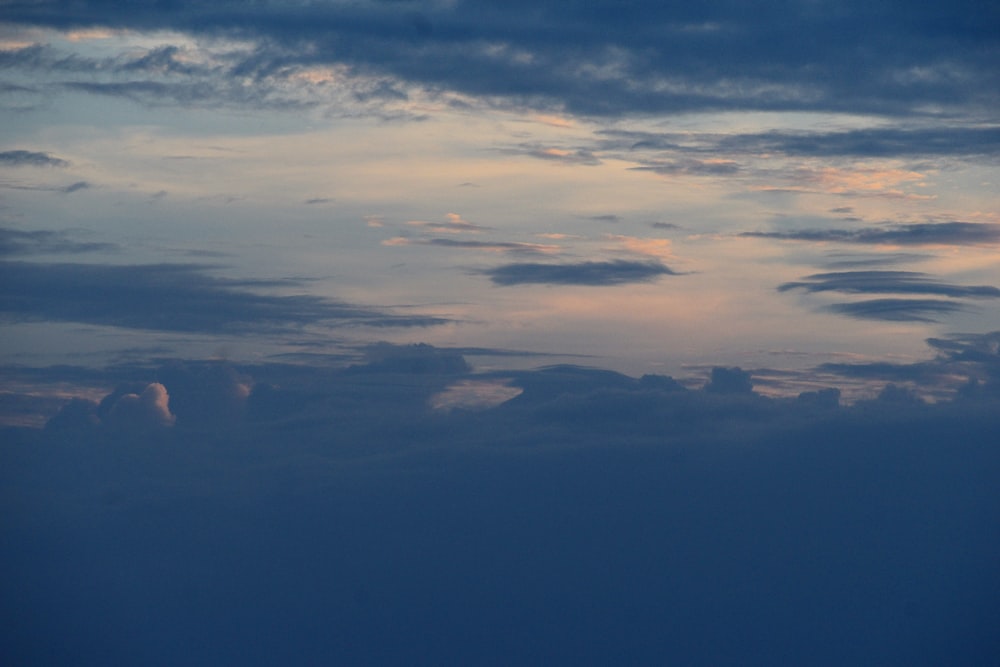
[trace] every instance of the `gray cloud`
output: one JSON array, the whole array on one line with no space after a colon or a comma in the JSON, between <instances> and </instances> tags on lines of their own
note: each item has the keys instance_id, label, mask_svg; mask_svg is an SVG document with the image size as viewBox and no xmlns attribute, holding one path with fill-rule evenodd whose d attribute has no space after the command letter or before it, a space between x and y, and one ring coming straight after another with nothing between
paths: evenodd
<instances>
[{"instance_id":1,"label":"gray cloud","mask_svg":"<svg viewBox=\"0 0 1000 667\"><path fill-rule=\"evenodd\" d=\"M205 36L232 36L256 42L255 48L239 55L224 75L259 82L314 64L343 64L357 73L411 82L431 90L447 90L522 106L546 107L593 115L738 109L847 111L923 115L928 108L987 110L996 108L998 92L996 69L998 11L992 5L960 0L943 11L938 3L867 3L855 0L838 4L837 11L821 11L812 3L767 3L750 12L730 3L716 2L684 7L643 0L612 8L581 0L561 2L411 2L403 12L398 3L301 4L217 2L210 6L188 1L130 7L128 13L106 0L88 0L67 7L52 3L18 2L5 6L5 19L12 23L67 28L101 26L147 30L175 30ZM141 73L187 74L173 46L132 59L128 66ZM844 142L864 143L864 137L849 137ZM878 26L878 39L873 39L870 26Z\"/></svg>"},{"instance_id":2,"label":"gray cloud","mask_svg":"<svg viewBox=\"0 0 1000 667\"><path fill-rule=\"evenodd\" d=\"M966 309L963 304L949 301L930 299L905 299L885 298L857 302L830 304L824 308L835 313L858 319L864 319L890 321L937 322L936 315L946 315Z\"/></svg>"},{"instance_id":3,"label":"gray cloud","mask_svg":"<svg viewBox=\"0 0 1000 667\"><path fill-rule=\"evenodd\" d=\"M0 152L0 166L8 166L19 167L23 166L42 167L65 167L69 165L67 161L44 152L40 152L23 150L12 150Z\"/></svg>"},{"instance_id":4,"label":"gray cloud","mask_svg":"<svg viewBox=\"0 0 1000 667\"><path fill-rule=\"evenodd\" d=\"M895 224L884 227L872 227L853 229L817 229L769 232L744 232L739 235L743 237L812 242L834 242L858 244L887 245L972 245L1000 243L1000 224L992 223L974 223L954 221L942 223L927 223Z\"/></svg>"},{"instance_id":5,"label":"gray cloud","mask_svg":"<svg viewBox=\"0 0 1000 667\"><path fill-rule=\"evenodd\" d=\"M251 290L275 285L264 281L238 281L211 277L205 273L207 267L183 264L131 265L51 264L0 261L0 313L9 319L65 321L162 331L243 334L293 330L309 324L333 323L384 326L426 326L444 322L441 318L396 315L373 308L336 302L308 295L280 296L257 293Z\"/></svg>"},{"instance_id":6,"label":"gray cloud","mask_svg":"<svg viewBox=\"0 0 1000 667\"><path fill-rule=\"evenodd\" d=\"M651 281L665 275L679 275L668 267L657 261L596 261L560 264L530 263L517 263L504 265L485 271L494 284L505 286L528 284L575 285L606 286Z\"/></svg>"},{"instance_id":7,"label":"gray cloud","mask_svg":"<svg viewBox=\"0 0 1000 667\"><path fill-rule=\"evenodd\" d=\"M732 175L740 172L741 168L739 164L731 160L702 160L691 158L678 158L680 159L651 162L630 169L637 171L649 171L663 175L725 176Z\"/></svg>"},{"instance_id":8,"label":"gray cloud","mask_svg":"<svg viewBox=\"0 0 1000 667\"><path fill-rule=\"evenodd\" d=\"M814 274L801 281L784 283L777 288L781 292L799 289L810 293L823 292L835 292L855 294L908 294L933 295L953 297L994 298L1000 297L1000 289L992 286L963 286L931 280L925 273L904 271L850 271Z\"/></svg>"}]
</instances>

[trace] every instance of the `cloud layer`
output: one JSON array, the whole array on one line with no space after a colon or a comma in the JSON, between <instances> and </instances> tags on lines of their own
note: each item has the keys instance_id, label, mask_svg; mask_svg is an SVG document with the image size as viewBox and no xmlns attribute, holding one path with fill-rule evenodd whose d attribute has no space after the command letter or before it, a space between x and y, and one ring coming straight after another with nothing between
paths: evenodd
<instances>
[{"instance_id":1,"label":"cloud layer","mask_svg":"<svg viewBox=\"0 0 1000 667\"><path fill-rule=\"evenodd\" d=\"M403 11L396 3L364 2L346 4L214 3L211 8L192 2L142 6L123 13L117 4L95 0L65 7L43 2L13 2L4 9L7 22L67 29L96 27L178 31L206 37L226 37L252 41L256 45L221 72L232 95L240 89L227 83L240 77L264 82L305 67L340 65L355 73L386 79L381 88L403 96L392 81L403 81L430 89L595 115L737 109L853 111L917 115L939 107L987 110L996 106L997 10L971 0L960 2L942 16L936 3L842 3L832 12L808 3L768 3L749 13L731 3L709 2L687 9L644 0L622 7L579 1L554 3L410 2ZM151 72L190 77L199 66L186 63L170 47L149 52L119 67L133 79L85 84L96 92L122 95L191 97L210 93L210 87L149 79Z\"/></svg>"}]
</instances>

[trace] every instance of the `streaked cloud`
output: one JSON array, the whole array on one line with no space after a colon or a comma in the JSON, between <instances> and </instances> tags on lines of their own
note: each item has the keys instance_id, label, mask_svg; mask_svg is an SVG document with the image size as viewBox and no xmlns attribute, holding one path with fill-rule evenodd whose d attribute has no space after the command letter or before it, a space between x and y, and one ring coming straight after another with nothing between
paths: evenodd
<instances>
[{"instance_id":1,"label":"streaked cloud","mask_svg":"<svg viewBox=\"0 0 1000 667\"><path fill-rule=\"evenodd\" d=\"M851 271L813 274L800 281L784 283L778 287L778 291L801 290L812 293L819 292L836 292L858 294L885 293L935 295L953 297L1000 298L1000 288L985 285L975 286L957 285L934 280L925 273L902 271Z\"/></svg>"},{"instance_id":2,"label":"streaked cloud","mask_svg":"<svg viewBox=\"0 0 1000 667\"><path fill-rule=\"evenodd\" d=\"M119 265L1 262L0 267L0 314L12 321L63 321L160 331L240 334L291 331L303 326L321 324L363 324L371 326L426 326L443 323L442 318L397 315L374 308L343 303L308 295L279 296L252 291L275 286L273 282L224 279L210 276L206 267L187 264Z\"/></svg>"},{"instance_id":3,"label":"streaked cloud","mask_svg":"<svg viewBox=\"0 0 1000 667\"><path fill-rule=\"evenodd\" d=\"M856 302L829 304L824 309L834 313L858 319L904 322L936 322L941 321L935 316L943 316L967 309L964 304L952 301L929 299L906 299L884 298Z\"/></svg>"},{"instance_id":4,"label":"streaked cloud","mask_svg":"<svg viewBox=\"0 0 1000 667\"><path fill-rule=\"evenodd\" d=\"M744 232L740 236L794 241L827 242L882 245L980 245L1000 243L1000 224L992 223L975 223L955 221L940 223L896 223L879 227L808 229L767 232Z\"/></svg>"}]
</instances>

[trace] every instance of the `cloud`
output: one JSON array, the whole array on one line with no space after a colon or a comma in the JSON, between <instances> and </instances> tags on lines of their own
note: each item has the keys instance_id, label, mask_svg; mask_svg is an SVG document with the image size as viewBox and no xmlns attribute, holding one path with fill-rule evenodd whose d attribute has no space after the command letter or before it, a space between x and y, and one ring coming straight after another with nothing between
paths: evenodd
<instances>
[{"instance_id":1,"label":"cloud","mask_svg":"<svg viewBox=\"0 0 1000 667\"><path fill-rule=\"evenodd\" d=\"M636 254L664 258L671 257L673 253L671 249L672 242L668 239L656 238L645 238L622 235L614 235L610 234L605 237L621 245L625 250Z\"/></svg>"},{"instance_id":2,"label":"cloud","mask_svg":"<svg viewBox=\"0 0 1000 667\"><path fill-rule=\"evenodd\" d=\"M67 161L44 152L39 152L23 150L12 150L0 152L0 166L23 167L21 166L42 167L65 167L69 165Z\"/></svg>"},{"instance_id":3,"label":"cloud","mask_svg":"<svg viewBox=\"0 0 1000 667\"><path fill-rule=\"evenodd\" d=\"M847 156L863 158L919 157L924 156L970 156L997 155L1000 151L1000 127L985 127L943 126L914 129L895 127L861 129L837 132L811 133L773 132L757 134L742 134L720 137L717 144L719 150L746 153L777 153L793 156L820 157L834 157Z\"/></svg>"},{"instance_id":4,"label":"cloud","mask_svg":"<svg viewBox=\"0 0 1000 667\"><path fill-rule=\"evenodd\" d=\"M0 262L0 315L19 321L64 321L161 331L241 334L292 331L307 325L324 324L360 324L372 326L427 326L442 323L442 318L396 315L373 308L337 302L308 295L278 296L253 292L252 288L273 287L275 283L221 279L206 275L207 267L187 264L117 265Z\"/></svg>"},{"instance_id":5,"label":"cloud","mask_svg":"<svg viewBox=\"0 0 1000 667\"><path fill-rule=\"evenodd\" d=\"M595 261L559 264L525 263L506 264L484 272L494 284L505 286L528 284L572 285L607 286L651 281L665 275L679 275L659 261L618 261Z\"/></svg>"},{"instance_id":6,"label":"cloud","mask_svg":"<svg viewBox=\"0 0 1000 667\"><path fill-rule=\"evenodd\" d=\"M480 233L491 230L492 228L476 224L465 220L459 214L449 213L445 217L445 222L409 221L406 224L410 226L417 227L432 233L452 233L456 234L465 233Z\"/></svg>"},{"instance_id":7,"label":"cloud","mask_svg":"<svg viewBox=\"0 0 1000 667\"><path fill-rule=\"evenodd\" d=\"M872 227L853 229L820 229L771 232L745 232L740 234L741 237L813 242L829 242L880 245L988 245L1000 243L1000 224L992 223L974 223L953 221L944 223L927 223L895 224L883 227Z\"/></svg>"},{"instance_id":8,"label":"cloud","mask_svg":"<svg viewBox=\"0 0 1000 667\"><path fill-rule=\"evenodd\" d=\"M235 36L254 47L237 50L217 77L221 90L232 80L244 80L259 88L316 67L341 67L385 82L392 91L397 82L547 113L601 116L743 109L845 111L920 116L932 109L986 111L996 107L996 9L966 0L942 10L935 4L841 2L836 12L820 11L811 3L771 3L749 13L730 3L711 3L692 8L639 0L612 12L583 0L559 3L504 3L417 2L408 21L396 3L278 4L213 3L211 8L189 1L137 7L127 13L102 0L76 2L71 12L53 3L15 3L4 10L8 23L68 30L87 27L180 32L199 37ZM177 77L192 76L176 45L164 45L119 63L139 74ZM24 65L41 57L35 52L8 56ZM879 25L880 39L873 41L867 26ZM847 137L842 143L864 143L864 137ZM145 91L150 95L176 94L162 89ZM880 138L891 147L892 136Z\"/></svg>"},{"instance_id":9,"label":"cloud","mask_svg":"<svg viewBox=\"0 0 1000 667\"><path fill-rule=\"evenodd\" d=\"M713 367L711 373L711 379L704 389L707 393L722 394L750 394L754 391L750 373L739 368Z\"/></svg>"},{"instance_id":10,"label":"cloud","mask_svg":"<svg viewBox=\"0 0 1000 667\"><path fill-rule=\"evenodd\" d=\"M10 594L0 599L9 624L5 649L31 663L106 664L108 655L128 655L143 664L189 663L204 653L220 663L349 663L360 655L379 663L475 664L484 651L505 664L531 663L540 645L552 663L613 663L625 653L642 664L817 662L832 665L880 662L988 664L995 654L1000 509L997 394L924 403L907 381L872 389L872 399L843 406L834 388L778 399L756 394L747 370L718 366L702 389L686 389L667 376L632 377L596 368L557 366L478 377L430 346L382 346L374 350L364 370L262 363L238 372L260 374L242 415L209 428L182 420L178 389L146 379L112 392L99 407L81 400L65 406L63 427L5 430L1 476L6 508L0 553ZM498 400L503 386L523 393L490 407L445 410L444 396ZM988 349L994 336L949 339L948 348ZM120 421L117 427L93 425L95 412ZM955 600L964 601L962 618L954 619ZM386 634L386 619L406 621ZM739 641L712 642L722 633Z\"/></svg>"},{"instance_id":11,"label":"cloud","mask_svg":"<svg viewBox=\"0 0 1000 667\"><path fill-rule=\"evenodd\" d=\"M924 273L903 271L849 271L809 275L804 280L785 283L778 287L778 291L802 290L808 293L829 292L852 294L892 294L945 296L953 299L968 298L1000 298L1000 289L988 285L971 286L959 285L933 280ZM937 299L886 298L855 302L830 304L823 307L827 311L859 319L896 321L936 322L935 315L945 315L967 309L965 303Z\"/></svg>"},{"instance_id":12,"label":"cloud","mask_svg":"<svg viewBox=\"0 0 1000 667\"><path fill-rule=\"evenodd\" d=\"M784 283L777 288L781 292L799 289L810 293L823 292L835 292L855 294L908 294L935 295L952 297L995 298L1000 297L1000 288L985 285L975 286L956 285L932 280L926 273L903 271L851 271L813 274L800 281Z\"/></svg>"},{"instance_id":13,"label":"cloud","mask_svg":"<svg viewBox=\"0 0 1000 667\"><path fill-rule=\"evenodd\" d=\"M170 426L174 425L175 417L170 411L169 402L170 398L165 387L158 383L150 383L140 394L128 393L118 398L111 408L106 421L111 428L133 430Z\"/></svg>"},{"instance_id":14,"label":"cloud","mask_svg":"<svg viewBox=\"0 0 1000 667\"><path fill-rule=\"evenodd\" d=\"M542 244L514 242L463 241L445 238L415 239L401 237L396 237L383 241L381 245L396 246L418 245L477 250L492 252L529 255L548 255L557 253L561 250L560 246L549 244Z\"/></svg>"},{"instance_id":15,"label":"cloud","mask_svg":"<svg viewBox=\"0 0 1000 667\"><path fill-rule=\"evenodd\" d=\"M101 242L84 242L72 240L72 232L43 230L27 231L5 228L0 228L0 256L9 256L52 253L81 253L118 250L118 246L114 244Z\"/></svg>"},{"instance_id":16,"label":"cloud","mask_svg":"<svg viewBox=\"0 0 1000 667\"><path fill-rule=\"evenodd\" d=\"M630 169L637 171L649 171L662 175L713 176L726 176L733 175L741 171L741 167L736 161L718 158L702 159L685 158L680 159L647 163Z\"/></svg>"},{"instance_id":17,"label":"cloud","mask_svg":"<svg viewBox=\"0 0 1000 667\"><path fill-rule=\"evenodd\" d=\"M858 319L892 321L937 322L935 315L946 315L967 309L963 304L949 301L930 299L902 299L886 298L847 303L830 304L824 308L835 313Z\"/></svg>"},{"instance_id":18,"label":"cloud","mask_svg":"<svg viewBox=\"0 0 1000 667\"><path fill-rule=\"evenodd\" d=\"M543 160L569 165L596 166L602 164L601 160L590 151L585 149L567 149L552 147L525 146L514 149L509 149L503 152L514 154L520 154Z\"/></svg>"},{"instance_id":19,"label":"cloud","mask_svg":"<svg viewBox=\"0 0 1000 667\"><path fill-rule=\"evenodd\" d=\"M54 192L64 194L71 194L83 190L91 188L91 184L85 181L79 181L63 186L22 185L18 184L0 182L0 188L29 191L50 192Z\"/></svg>"}]
</instances>

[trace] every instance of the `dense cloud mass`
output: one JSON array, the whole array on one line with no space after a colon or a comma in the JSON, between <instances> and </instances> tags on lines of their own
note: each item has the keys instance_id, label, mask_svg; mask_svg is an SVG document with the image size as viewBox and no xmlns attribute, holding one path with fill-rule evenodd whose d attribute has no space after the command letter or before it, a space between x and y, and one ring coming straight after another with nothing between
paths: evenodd
<instances>
[{"instance_id":1,"label":"dense cloud mass","mask_svg":"<svg viewBox=\"0 0 1000 667\"><path fill-rule=\"evenodd\" d=\"M6 428L3 456L4 523L3 657L15 664L311 663L607 664L627 655L637 663L768 664L778 657L817 664L987 663L995 653L1000 579L994 566L1000 517L996 345L994 336L933 341L941 366L983 374L980 389L931 406L903 385L890 384L873 399L844 407L833 387L804 393L797 399L769 399L755 393L749 371L716 367L700 388L688 388L666 376L629 377L613 372L567 365L505 374L507 383L521 392L500 405L442 411L431 399L447 387L468 390L477 376L455 352L426 346L373 345L364 363L345 368L177 362L150 371L151 383L125 383L99 404L71 400L43 431Z\"/></svg>"}]
</instances>

